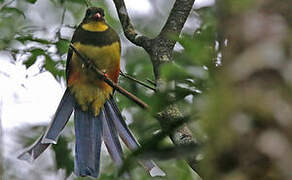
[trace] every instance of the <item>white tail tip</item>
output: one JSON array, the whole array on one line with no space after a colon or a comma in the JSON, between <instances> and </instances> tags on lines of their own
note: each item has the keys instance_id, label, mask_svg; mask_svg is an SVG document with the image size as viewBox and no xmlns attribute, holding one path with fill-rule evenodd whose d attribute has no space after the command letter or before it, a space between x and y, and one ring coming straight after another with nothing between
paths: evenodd
<instances>
[{"instance_id":1,"label":"white tail tip","mask_svg":"<svg viewBox=\"0 0 292 180\"><path fill-rule=\"evenodd\" d=\"M166 176L165 172L161 170L158 166L155 165L149 172L152 177L161 176Z\"/></svg>"},{"instance_id":2,"label":"white tail tip","mask_svg":"<svg viewBox=\"0 0 292 180\"><path fill-rule=\"evenodd\" d=\"M33 163L34 159L32 155L30 153L26 152L17 157L18 159L23 160L29 163Z\"/></svg>"},{"instance_id":3,"label":"white tail tip","mask_svg":"<svg viewBox=\"0 0 292 180\"><path fill-rule=\"evenodd\" d=\"M56 144L58 143L54 140L46 138L43 138L41 142L43 144Z\"/></svg>"}]
</instances>

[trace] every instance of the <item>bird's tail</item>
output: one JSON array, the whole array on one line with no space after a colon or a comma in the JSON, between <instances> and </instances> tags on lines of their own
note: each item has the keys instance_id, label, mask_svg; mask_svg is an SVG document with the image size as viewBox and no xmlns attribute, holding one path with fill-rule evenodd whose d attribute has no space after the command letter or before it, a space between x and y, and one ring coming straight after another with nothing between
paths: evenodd
<instances>
[{"instance_id":1,"label":"bird's tail","mask_svg":"<svg viewBox=\"0 0 292 180\"><path fill-rule=\"evenodd\" d=\"M99 173L100 163L100 152L102 137L109 153L115 164L119 167L123 164L123 153L121 145L119 141L118 134L110 115L106 112L104 108L101 108L98 116L94 117L93 113L89 112L90 111L84 112L77 106L74 113L75 134L76 138L75 157L75 174L79 176L85 176L98 177Z\"/></svg>"},{"instance_id":2,"label":"bird's tail","mask_svg":"<svg viewBox=\"0 0 292 180\"><path fill-rule=\"evenodd\" d=\"M108 120L113 127L112 127L113 131L117 131L122 140L129 149L133 151L139 148L139 144L138 143L132 134L127 125L123 119L121 114L112 96L109 100L107 100L104 106L104 110ZM151 160L141 160L140 162L143 166L149 172L151 176L165 176L165 173ZM115 155L117 156L120 154L118 153ZM109 148L108 151L110 152Z\"/></svg>"},{"instance_id":3,"label":"bird's tail","mask_svg":"<svg viewBox=\"0 0 292 180\"><path fill-rule=\"evenodd\" d=\"M31 162L37 158L52 144L56 144L59 135L68 121L73 109L75 109L74 118L76 142L75 153L75 174L79 176L87 176L98 177L100 164L100 152L102 137L110 155L117 166L121 166L123 162L123 151L118 136L119 135L123 141L130 150L136 150L139 146L139 145L125 123L118 108L115 103L113 97L106 101L104 106L97 117L90 112L85 112L80 109L69 89L67 88L58 107L53 119L47 130L35 143L25 150L22 154L18 156L19 159ZM151 176L164 176L165 174L152 160L142 160L141 163L149 172Z\"/></svg>"},{"instance_id":4,"label":"bird's tail","mask_svg":"<svg viewBox=\"0 0 292 180\"><path fill-rule=\"evenodd\" d=\"M53 119L52 120L50 125L45 133L32 145L28 148L21 154L18 157L18 159L25 160L31 162L35 160L41 154L52 144L56 144L57 140L58 137L61 132L68 121L75 105L75 101L73 95L71 94L69 89L67 88L63 96L55 114Z\"/></svg>"},{"instance_id":5,"label":"bird's tail","mask_svg":"<svg viewBox=\"0 0 292 180\"><path fill-rule=\"evenodd\" d=\"M98 177L99 172L100 150L101 143L102 137L109 153L114 163L119 167L123 164L123 153L121 145L119 140L119 136L130 150L135 150L140 147L138 143L130 131L128 127L123 119L119 110L115 103L113 98L111 97L104 105L100 110L100 114L95 118L91 112L84 112L79 107L75 108L74 117L76 142L75 165L75 174L79 176L87 176ZM149 160L141 160L140 162L149 172L151 176L164 176L165 174L153 161ZM125 173L124 176L129 176L129 174Z\"/></svg>"},{"instance_id":6,"label":"bird's tail","mask_svg":"<svg viewBox=\"0 0 292 180\"><path fill-rule=\"evenodd\" d=\"M96 178L99 174L100 160L101 140L102 136L102 125L103 113L99 113L99 116L94 116L92 112L88 111L82 111L80 107L76 105L75 109L74 114L75 138L76 136L75 155L75 174L78 176L91 176Z\"/></svg>"}]
</instances>

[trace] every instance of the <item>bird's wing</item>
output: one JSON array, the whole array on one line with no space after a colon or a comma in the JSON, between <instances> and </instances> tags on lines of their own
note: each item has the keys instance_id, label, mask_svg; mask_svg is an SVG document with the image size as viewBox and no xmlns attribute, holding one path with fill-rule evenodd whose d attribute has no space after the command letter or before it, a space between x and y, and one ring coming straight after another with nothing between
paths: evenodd
<instances>
[{"instance_id":1,"label":"bird's wing","mask_svg":"<svg viewBox=\"0 0 292 180\"><path fill-rule=\"evenodd\" d=\"M72 49L70 47L67 54L66 67L66 80L68 81L70 70L69 66L73 53Z\"/></svg>"}]
</instances>

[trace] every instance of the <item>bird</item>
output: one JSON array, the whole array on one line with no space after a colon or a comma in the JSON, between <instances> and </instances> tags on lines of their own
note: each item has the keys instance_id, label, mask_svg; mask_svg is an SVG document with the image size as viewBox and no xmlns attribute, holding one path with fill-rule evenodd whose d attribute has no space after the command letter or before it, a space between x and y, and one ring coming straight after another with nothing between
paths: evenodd
<instances>
[{"instance_id":1,"label":"bird","mask_svg":"<svg viewBox=\"0 0 292 180\"><path fill-rule=\"evenodd\" d=\"M74 173L78 176L84 177L89 176L96 178L100 175L100 161L101 145L103 141L115 165L121 167L123 163L123 150L119 138L120 137L127 147L131 150L135 150L139 148L139 144L129 129L122 116L113 96L114 92L113 88L106 83L96 75L94 71L86 67L73 50L68 50L66 65L66 75L67 87L60 102L52 120L46 131L34 143L18 156L19 159L32 162L36 159L52 144L57 144L58 137L64 128L74 110L75 150ZM71 42L78 52L90 59L90 63L106 74L107 77L117 84L120 68L121 43L118 33L106 23L104 9L97 7L91 7L86 10L86 15L73 34ZM151 160L141 160L140 162L149 173L153 176L163 176L164 172Z\"/></svg>"}]
</instances>

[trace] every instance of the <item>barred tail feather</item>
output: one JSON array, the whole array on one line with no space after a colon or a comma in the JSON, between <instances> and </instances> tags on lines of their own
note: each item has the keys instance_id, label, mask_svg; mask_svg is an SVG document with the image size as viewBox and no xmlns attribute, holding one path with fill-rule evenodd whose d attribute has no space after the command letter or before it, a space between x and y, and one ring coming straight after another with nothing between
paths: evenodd
<instances>
[{"instance_id":1,"label":"barred tail feather","mask_svg":"<svg viewBox=\"0 0 292 180\"><path fill-rule=\"evenodd\" d=\"M35 143L25 150L22 154L18 156L18 159L25 160L31 162L38 158L40 154L42 154L52 143L55 144L59 135L68 121L72 113L75 102L74 98L67 88L60 102L56 112L50 126L48 128L45 134L42 135Z\"/></svg>"},{"instance_id":2,"label":"barred tail feather","mask_svg":"<svg viewBox=\"0 0 292 180\"><path fill-rule=\"evenodd\" d=\"M140 147L138 143L132 134L127 125L123 119L121 114L117 106L114 101L113 97L112 97L105 103L105 107L107 108L107 114L110 114L113 121L113 123L117 130L121 138L126 145L130 150L135 150ZM140 162L144 167L144 168L148 170L151 176L165 176L165 173L151 160L141 160Z\"/></svg>"},{"instance_id":3,"label":"barred tail feather","mask_svg":"<svg viewBox=\"0 0 292 180\"><path fill-rule=\"evenodd\" d=\"M76 137L75 156L75 174L78 176L85 176L98 177L99 173L100 163L101 139L102 135L102 121L103 115L101 112L96 118L92 113L88 111L86 112L81 110L77 105L75 108L74 115L75 137Z\"/></svg>"}]
</instances>

